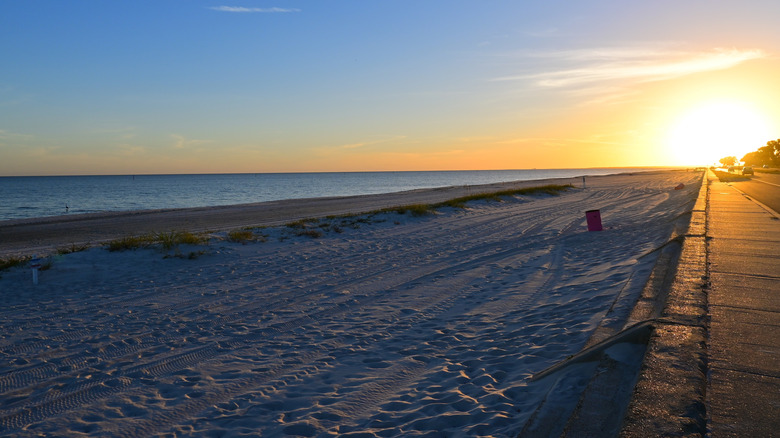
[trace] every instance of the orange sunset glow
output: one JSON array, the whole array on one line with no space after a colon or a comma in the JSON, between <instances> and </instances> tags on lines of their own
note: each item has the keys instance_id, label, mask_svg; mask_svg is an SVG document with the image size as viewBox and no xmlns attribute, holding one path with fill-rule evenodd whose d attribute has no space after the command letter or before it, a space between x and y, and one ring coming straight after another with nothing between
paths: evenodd
<instances>
[{"instance_id":1,"label":"orange sunset glow","mask_svg":"<svg viewBox=\"0 0 780 438\"><path fill-rule=\"evenodd\" d=\"M3 3L0 10L7 38L0 39L7 66L0 77L0 175L285 172L558 168L707 165L726 155L739 156L780 135L780 87L776 78L780 48L775 3L708 4L704 15L699 4L615 4L605 1L586 5L527 5L502 1L475 12L456 3L433 2L408 9L382 4L353 6L303 1L294 8L219 7L195 1L181 9L168 4L150 15L143 5L100 4L93 8L48 2L48 15L22 3ZM105 17L126 16L126 24L111 28ZM74 17L80 26L64 29L60 16ZM134 28L150 29L139 36Z\"/></svg>"}]
</instances>

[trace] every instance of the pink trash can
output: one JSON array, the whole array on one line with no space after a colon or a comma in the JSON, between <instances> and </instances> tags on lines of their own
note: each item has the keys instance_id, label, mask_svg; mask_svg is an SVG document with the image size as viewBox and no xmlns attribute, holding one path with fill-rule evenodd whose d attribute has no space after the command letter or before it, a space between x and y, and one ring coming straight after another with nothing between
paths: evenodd
<instances>
[{"instance_id":1,"label":"pink trash can","mask_svg":"<svg viewBox=\"0 0 780 438\"><path fill-rule=\"evenodd\" d=\"M591 211L586 211L586 215L588 231L602 231L603 229L601 220L600 211L598 210L589 210Z\"/></svg>"}]
</instances>

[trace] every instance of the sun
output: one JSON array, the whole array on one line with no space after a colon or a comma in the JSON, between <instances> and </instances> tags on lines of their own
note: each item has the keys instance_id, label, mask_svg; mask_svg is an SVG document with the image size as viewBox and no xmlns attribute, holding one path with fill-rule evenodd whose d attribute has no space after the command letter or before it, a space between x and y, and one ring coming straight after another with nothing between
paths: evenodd
<instances>
[{"instance_id":1,"label":"sun","mask_svg":"<svg viewBox=\"0 0 780 438\"><path fill-rule=\"evenodd\" d=\"M692 109L677 120L669 131L667 144L675 162L680 165L710 165L727 156L735 156L740 159L747 153L757 149L773 138L773 133L765 116L748 104L734 101L717 101L703 104Z\"/></svg>"}]
</instances>

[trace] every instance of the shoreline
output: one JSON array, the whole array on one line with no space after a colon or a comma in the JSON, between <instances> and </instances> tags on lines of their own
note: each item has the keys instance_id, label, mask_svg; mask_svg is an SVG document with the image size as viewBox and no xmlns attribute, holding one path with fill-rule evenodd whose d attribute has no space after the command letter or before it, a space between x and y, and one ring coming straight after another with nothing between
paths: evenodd
<instances>
[{"instance_id":1,"label":"shoreline","mask_svg":"<svg viewBox=\"0 0 780 438\"><path fill-rule=\"evenodd\" d=\"M642 172L567 178L529 180L466 186L454 186L366 195L293 199L221 206L91 213L0 221L0 258L47 253L66 245L97 245L116 238L166 231L215 232L247 227L260 227L277 226L307 218L359 214L381 209L414 204L431 204L474 194L552 184L581 186L583 177L593 181L637 174L649 175L668 172L674 173L686 170L659 170Z\"/></svg>"}]
</instances>

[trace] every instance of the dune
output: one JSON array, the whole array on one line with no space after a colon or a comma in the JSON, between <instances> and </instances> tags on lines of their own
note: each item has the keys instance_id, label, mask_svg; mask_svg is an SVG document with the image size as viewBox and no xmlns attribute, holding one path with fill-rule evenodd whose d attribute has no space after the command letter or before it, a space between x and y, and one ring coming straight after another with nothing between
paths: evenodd
<instances>
[{"instance_id":1,"label":"dune","mask_svg":"<svg viewBox=\"0 0 780 438\"><path fill-rule=\"evenodd\" d=\"M594 177L557 196L520 196L469 203L466 209L444 208L429 216L388 213L325 218L329 216L389 206L439 201L461 195L458 188L352 199L299 201L286 212L257 206L167 212L175 221L153 223L155 227L185 223L192 229L226 229L250 225L270 225L256 230L259 240L232 242L218 231L207 245L111 252L97 246L81 252L53 257L35 286L28 268L18 267L0 273L0 293L5 301L0 314L0 434L18 436L361 436L517 436L541 403L570 404L577 399L549 391L587 374L588 364L574 364L558 382L530 377L582 350L611 309L610 319L628 318L629 305L623 315L615 315L615 302L638 297L663 245L679 231L697 196L702 174L670 171ZM92 216L68 225L56 220L7 224L1 226L61 235L2 244L6 253L46 249L72 240L97 242L133 228L90 234ZM597 208L601 213L604 231L587 232L584 212ZM291 228L281 224L313 215L322 219ZM131 223L148 213L103 216L104 222L126 216ZM148 222L162 218L164 211L146 215ZM68 235L67 226L86 231Z\"/></svg>"}]
</instances>

